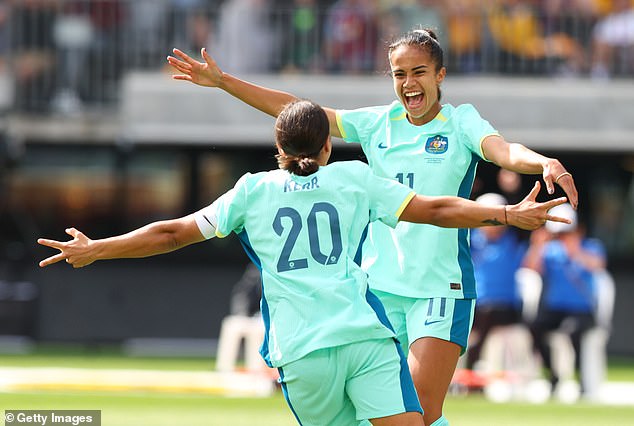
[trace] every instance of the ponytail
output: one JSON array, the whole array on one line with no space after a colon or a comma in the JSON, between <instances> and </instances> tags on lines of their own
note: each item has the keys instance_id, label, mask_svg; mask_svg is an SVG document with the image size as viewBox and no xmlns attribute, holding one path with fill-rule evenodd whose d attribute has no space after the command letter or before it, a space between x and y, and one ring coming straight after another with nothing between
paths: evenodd
<instances>
[{"instance_id":1,"label":"ponytail","mask_svg":"<svg viewBox=\"0 0 634 426\"><path fill-rule=\"evenodd\" d=\"M307 100L298 100L288 104L279 114L276 121L275 134L276 143L283 153L276 155L279 167L297 175L304 176L312 174L319 169L318 157L328 137L329 131L329 122L326 113L319 105Z\"/></svg>"}]
</instances>

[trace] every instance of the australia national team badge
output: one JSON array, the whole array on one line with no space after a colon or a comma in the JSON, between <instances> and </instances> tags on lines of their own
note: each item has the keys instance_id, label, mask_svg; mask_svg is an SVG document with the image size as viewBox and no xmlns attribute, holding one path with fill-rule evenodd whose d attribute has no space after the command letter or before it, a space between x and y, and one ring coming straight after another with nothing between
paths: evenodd
<instances>
[{"instance_id":1,"label":"australia national team badge","mask_svg":"<svg viewBox=\"0 0 634 426\"><path fill-rule=\"evenodd\" d=\"M425 146L425 152L432 154L442 154L446 152L448 148L448 141L447 137L437 135L427 139Z\"/></svg>"}]
</instances>

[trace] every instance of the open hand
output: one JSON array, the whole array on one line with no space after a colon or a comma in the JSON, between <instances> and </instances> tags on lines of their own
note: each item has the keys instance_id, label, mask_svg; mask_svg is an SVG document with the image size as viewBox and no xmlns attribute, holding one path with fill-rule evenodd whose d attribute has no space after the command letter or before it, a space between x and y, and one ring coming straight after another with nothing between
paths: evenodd
<instances>
[{"instance_id":1,"label":"open hand","mask_svg":"<svg viewBox=\"0 0 634 426\"><path fill-rule=\"evenodd\" d=\"M205 62L197 61L178 49L174 48L173 53L178 57L168 56L167 62L181 74L173 75L172 79L188 81L201 86L212 87L218 87L222 80L223 73L212 58L207 52L205 48L201 48L201 55Z\"/></svg>"}]
</instances>

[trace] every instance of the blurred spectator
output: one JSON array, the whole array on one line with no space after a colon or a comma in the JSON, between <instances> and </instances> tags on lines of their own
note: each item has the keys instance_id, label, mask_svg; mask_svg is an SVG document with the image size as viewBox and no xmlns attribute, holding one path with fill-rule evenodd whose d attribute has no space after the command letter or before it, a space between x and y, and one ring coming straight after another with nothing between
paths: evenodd
<instances>
[{"instance_id":1,"label":"blurred spectator","mask_svg":"<svg viewBox=\"0 0 634 426\"><path fill-rule=\"evenodd\" d=\"M225 0L221 6L218 19L218 29L215 41L215 45L211 51L222 68L232 73L261 73L270 72L272 68L275 40L273 32L270 26L269 0Z\"/></svg>"},{"instance_id":2,"label":"blurred spectator","mask_svg":"<svg viewBox=\"0 0 634 426\"><path fill-rule=\"evenodd\" d=\"M116 87L123 71L123 64L124 42L127 42L126 35L122 30L126 28L127 14L122 0L92 0L88 2L92 27L92 41L87 69L83 73L81 96L82 100L97 102L110 101L116 98L117 89Z\"/></svg>"},{"instance_id":3,"label":"blurred spectator","mask_svg":"<svg viewBox=\"0 0 634 426\"><path fill-rule=\"evenodd\" d=\"M556 73L564 75L575 75L581 71L584 64L584 52L581 46L575 39L564 33L546 34L540 22L539 12L530 3L519 0L498 0L488 12L488 22L490 33L495 44L500 50L499 65L500 71L514 73Z\"/></svg>"},{"instance_id":4,"label":"blurred spectator","mask_svg":"<svg viewBox=\"0 0 634 426\"><path fill-rule=\"evenodd\" d=\"M246 370L253 372L260 372L265 370L265 365L259 354L259 348L264 337L264 325L260 311L260 301L262 293L261 272L253 263L249 263L239 281L235 284L231 298L230 313L222 320L217 352L216 369L222 372L228 372L235 371L240 352L240 346L244 347L244 358Z\"/></svg>"},{"instance_id":5,"label":"blurred spectator","mask_svg":"<svg viewBox=\"0 0 634 426\"><path fill-rule=\"evenodd\" d=\"M0 72L5 72L5 63L9 47L9 17L10 13L9 6L6 2L0 2Z\"/></svg>"},{"instance_id":6,"label":"blurred spectator","mask_svg":"<svg viewBox=\"0 0 634 426\"><path fill-rule=\"evenodd\" d=\"M522 190L522 175L513 171L505 169L499 169L496 178L497 184L502 194L508 200L510 204L515 204L520 202L524 197Z\"/></svg>"},{"instance_id":7,"label":"blurred spectator","mask_svg":"<svg viewBox=\"0 0 634 426\"><path fill-rule=\"evenodd\" d=\"M234 287L232 291L230 306L230 314L235 315L249 317L256 317L260 315L260 301L262 292L261 283L261 271L252 263L248 263L241 277Z\"/></svg>"},{"instance_id":8,"label":"blurred spectator","mask_svg":"<svg viewBox=\"0 0 634 426\"><path fill-rule=\"evenodd\" d=\"M594 26L599 15L599 7L596 0L541 0L541 6L544 16L545 34L551 34L564 33L575 39L586 49L590 47L592 29Z\"/></svg>"},{"instance_id":9,"label":"blurred spectator","mask_svg":"<svg viewBox=\"0 0 634 426\"><path fill-rule=\"evenodd\" d=\"M515 280L515 273L520 266L526 250L526 244L520 242L514 230L506 226L490 226L471 230L471 240L470 244L478 294L473 325L469 340L466 365L467 369L473 369L480 357L481 351L490 332L497 327L521 323L522 319L521 312L522 307L521 300ZM495 193L487 193L478 197L475 201L485 205L505 205L509 202L502 195Z\"/></svg>"},{"instance_id":10,"label":"blurred spectator","mask_svg":"<svg viewBox=\"0 0 634 426\"><path fill-rule=\"evenodd\" d=\"M15 82L15 98L14 102L16 109L31 112L42 112L47 111L53 94L55 83L55 45L53 33L56 11L56 4L50 0L27 0L23 1L13 0L9 3L11 7L10 17L12 60L11 65Z\"/></svg>"},{"instance_id":11,"label":"blurred spectator","mask_svg":"<svg viewBox=\"0 0 634 426\"><path fill-rule=\"evenodd\" d=\"M541 273L543 284L538 315L530 326L534 341L534 347L540 354L545 367L551 384L554 390L559 382L558 372L553 369L550 347L547 337L549 332L556 330L569 334L575 353L575 370L581 374L580 367L581 341L583 334L595 325L595 306L596 300L595 273L605 269L606 261L604 247L598 240L585 238L577 219L577 214L568 203L552 208L550 214L568 218L573 222L569 224L548 221L545 227L532 232L530 246L523 263L527 267Z\"/></svg>"},{"instance_id":12,"label":"blurred spectator","mask_svg":"<svg viewBox=\"0 0 634 426\"><path fill-rule=\"evenodd\" d=\"M137 68L158 68L163 62L163 57L169 46L169 41L167 40L169 3L165 1L147 0L126 1L125 36L123 46L132 50L131 55L137 61L132 65Z\"/></svg>"},{"instance_id":13,"label":"blurred spectator","mask_svg":"<svg viewBox=\"0 0 634 426\"><path fill-rule=\"evenodd\" d=\"M353 74L374 71L376 67L375 60L377 37L376 11L372 0L337 0L327 11L326 21L324 27L324 59L326 63L327 71L332 72Z\"/></svg>"},{"instance_id":14,"label":"blurred spectator","mask_svg":"<svg viewBox=\"0 0 634 426\"><path fill-rule=\"evenodd\" d=\"M449 40L448 57L448 62L457 72L470 73L476 72L482 70L482 54L481 47L484 42L482 34L483 28L482 16L484 12L481 1L475 0L456 0L447 3L448 11L448 36Z\"/></svg>"},{"instance_id":15,"label":"blurred spectator","mask_svg":"<svg viewBox=\"0 0 634 426\"><path fill-rule=\"evenodd\" d=\"M317 71L320 69L321 29L323 26L319 6L315 0L294 0L289 10L284 9L285 16L289 20L283 27L289 29L290 33L283 38L284 64L284 70L288 72L301 71Z\"/></svg>"},{"instance_id":16,"label":"blurred spectator","mask_svg":"<svg viewBox=\"0 0 634 426\"><path fill-rule=\"evenodd\" d=\"M193 46L190 46L191 36L191 21L193 16L205 15L209 11L205 9L205 5L202 0L168 0L170 4L168 13L169 33L168 38L172 46L181 46L181 48L189 50ZM191 50L201 50L199 48Z\"/></svg>"},{"instance_id":17,"label":"blurred spectator","mask_svg":"<svg viewBox=\"0 0 634 426\"><path fill-rule=\"evenodd\" d=\"M634 73L634 7L630 0L614 0L614 9L612 13L598 21L593 32L591 76L596 79L607 79L612 74L629 74Z\"/></svg>"},{"instance_id":18,"label":"blurred spectator","mask_svg":"<svg viewBox=\"0 0 634 426\"><path fill-rule=\"evenodd\" d=\"M93 28L89 11L89 3L81 0L63 2L60 12L55 16L54 35L57 48L57 80L56 91L53 101L53 109L61 113L70 114L78 112L82 107L79 92L80 78L84 75L83 71L86 67L88 56L93 39Z\"/></svg>"},{"instance_id":19,"label":"blurred spectator","mask_svg":"<svg viewBox=\"0 0 634 426\"><path fill-rule=\"evenodd\" d=\"M378 21L379 29L379 42L376 57L377 69L389 69L385 47L385 43L390 43L394 38L414 29L420 29L429 28L435 31L441 45L446 46L445 53L449 48L447 45L447 32L445 3L432 0L386 0L382 5L380 9Z\"/></svg>"},{"instance_id":20,"label":"blurred spectator","mask_svg":"<svg viewBox=\"0 0 634 426\"><path fill-rule=\"evenodd\" d=\"M412 30L416 28L431 28L439 37L441 44L446 45L447 31L445 17L446 12L444 3L433 0L390 0L384 3L383 9L388 11L397 18L398 28L394 28L398 31L392 35L394 37Z\"/></svg>"},{"instance_id":21,"label":"blurred spectator","mask_svg":"<svg viewBox=\"0 0 634 426\"><path fill-rule=\"evenodd\" d=\"M184 34L185 41L181 44L180 41L178 44L174 43L174 45L184 46L189 50L195 52L200 52L201 48L213 44L213 24L209 16L201 10L189 14L187 18L187 30Z\"/></svg>"}]
</instances>

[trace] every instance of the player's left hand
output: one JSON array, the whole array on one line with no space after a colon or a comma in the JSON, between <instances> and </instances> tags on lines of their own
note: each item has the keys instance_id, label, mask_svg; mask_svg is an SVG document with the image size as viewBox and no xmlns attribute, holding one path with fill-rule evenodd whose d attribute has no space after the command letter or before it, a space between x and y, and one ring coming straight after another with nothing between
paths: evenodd
<instances>
[{"instance_id":1,"label":"player's left hand","mask_svg":"<svg viewBox=\"0 0 634 426\"><path fill-rule=\"evenodd\" d=\"M548 163L543 169L543 179L546 185L547 191L551 195L555 192L554 184L558 184L565 193L571 206L576 210L578 205L578 193L572 175L568 172L566 170L559 160L555 159L549 159Z\"/></svg>"},{"instance_id":2,"label":"player's left hand","mask_svg":"<svg viewBox=\"0 0 634 426\"><path fill-rule=\"evenodd\" d=\"M59 250L61 252L49 257L39 262L39 267L44 267L64 260L75 268L80 268L89 265L96 260L89 255L92 240L75 228L69 228L64 231L69 235L73 237L73 239L65 242L54 240L41 238L37 240L39 244Z\"/></svg>"},{"instance_id":3,"label":"player's left hand","mask_svg":"<svg viewBox=\"0 0 634 426\"><path fill-rule=\"evenodd\" d=\"M567 201L566 197L562 197L555 199L546 201L542 203L535 201L541 187L540 181L536 181L534 187L526 197L518 204L507 206L506 210L507 218L506 223L524 230L533 230L538 228L545 224L547 220L558 222L567 223L571 223L570 219L552 215L548 213L550 209Z\"/></svg>"}]
</instances>

